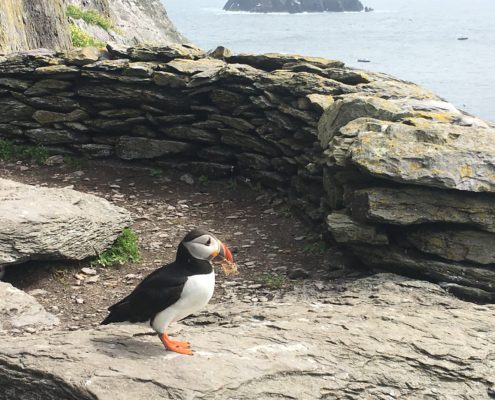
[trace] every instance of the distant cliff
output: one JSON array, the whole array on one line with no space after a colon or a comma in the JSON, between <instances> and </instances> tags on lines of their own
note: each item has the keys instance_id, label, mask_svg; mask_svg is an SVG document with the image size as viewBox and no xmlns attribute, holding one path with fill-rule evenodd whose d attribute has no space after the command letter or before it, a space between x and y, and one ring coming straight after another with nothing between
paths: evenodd
<instances>
[{"instance_id":1,"label":"distant cliff","mask_svg":"<svg viewBox=\"0 0 495 400\"><path fill-rule=\"evenodd\" d=\"M228 0L223 10L232 11L243 11L264 13L273 12L287 12L291 13L310 12L326 12L324 11L337 12L351 11L358 12L363 11L364 7L359 0Z\"/></svg>"},{"instance_id":2,"label":"distant cliff","mask_svg":"<svg viewBox=\"0 0 495 400\"><path fill-rule=\"evenodd\" d=\"M97 45L109 41L130 45L141 43L166 44L182 42L187 40L180 35L168 17L165 8L159 0L3 0L0 3L0 53L6 53L42 47L59 50L69 49L73 46L88 45Z\"/></svg>"},{"instance_id":3,"label":"distant cliff","mask_svg":"<svg viewBox=\"0 0 495 400\"><path fill-rule=\"evenodd\" d=\"M69 24L65 14L65 6L63 0L37 0L36 2L27 0L2 0L0 3L0 51L5 53L22 50L38 48L42 47L46 48L63 49L70 47Z\"/></svg>"}]
</instances>

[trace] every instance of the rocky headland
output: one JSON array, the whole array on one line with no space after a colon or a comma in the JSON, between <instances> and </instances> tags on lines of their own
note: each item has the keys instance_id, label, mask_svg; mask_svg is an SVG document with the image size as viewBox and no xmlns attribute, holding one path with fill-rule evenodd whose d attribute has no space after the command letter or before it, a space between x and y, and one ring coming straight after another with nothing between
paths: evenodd
<instances>
[{"instance_id":1,"label":"rocky headland","mask_svg":"<svg viewBox=\"0 0 495 400\"><path fill-rule=\"evenodd\" d=\"M131 45L143 42L147 43L162 44L181 42L187 41L175 28L172 22L168 18L166 11L160 0L40 0L32 1L10 0L2 0L0 7L0 53L4 53L41 48L64 50L70 49L73 45L77 47L86 42L97 44L109 41Z\"/></svg>"},{"instance_id":2,"label":"rocky headland","mask_svg":"<svg viewBox=\"0 0 495 400\"><path fill-rule=\"evenodd\" d=\"M364 7L359 0L228 0L224 7L225 11L240 11L264 13L277 12L297 13L306 12L358 12L363 11Z\"/></svg>"},{"instance_id":3,"label":"rocky headland","mask_svg":"<svg viewBox=\"0 0 495 400\"><path fill-rule=\"evenodd\" d=\"M386 75L349 68L339 61L319 58L276 54L232 54L222 47L209 54L189 45L127 47L112 45L105 51L90 48L64 53L46 51L10 55L0 59L0 136L10 140L44 146L48 151L91 158L118 158L123 160L144 162L163 168L173 167L202 176L236 178L275 189L286 196L293 209L317 230L328 233L328 240L339 245L366 266L428 279L459 295L482 302L495 300L495 260L492 252L495 228L495 185L493 140L495 129L491 124L463 112L421 87Z\"/></svg>"}]
</instances>

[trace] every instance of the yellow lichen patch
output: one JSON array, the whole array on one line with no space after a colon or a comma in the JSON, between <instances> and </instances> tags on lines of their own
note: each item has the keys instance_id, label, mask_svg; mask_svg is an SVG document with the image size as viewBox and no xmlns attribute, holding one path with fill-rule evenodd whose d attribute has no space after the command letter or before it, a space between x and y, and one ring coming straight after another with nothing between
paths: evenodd
<instances>
[{"instance_id":1,"label":"yellow lichen patch","mask_svg":"<svg viewBox=\"0 0 495 400\"><path fill-rule=\"evenodd\" d=\"M310 101L311 104L315 105L321 109L323 111L327 109L329 107L334 103L334 97L330 95L315 94L310 94L305 97Z\"/></svg>"},{"instance_id":2,"label":"yellow lichen patch","mask_svg":"<svg viewBox=\"0 0 495 400\"><path fill-rule=\"evenodd\" d=\"M423 129L431 127L431 120L425 119L426 118L413 117L410 117L402 119L402 122L408 125L411 125L419 128L423 128Z\"/></svg>"},{"instance_id":3,"label":"yellow lichen patch","mask_svg":"<svg viewBox=\"0 0 495 400\"><path fill-rule=\"evenodd\" d=\"M442 237L431 237L429 241L429 247L432 248L445 248L446 246L445 242Z\"/></svg>"},{"instance_id":4,"label":"yellow lichen patch","mask_svg":"<svg viewBox=\"0 0 495 400\"><path fill-rule=\"evenodd\" d=\"M462 166L461 166L459 171L462 178L463 177L471 177L474 175L472 167L466 164Z\"/></svg>"},{"instance_id":5,"label":"yellow lichen patch","mask_svg":"<svg viewBox=\"0 0 495 400\"><path fill-rule=\"evenodd\" d=\"M415 112L415 113L418 117L433 120L437 122L446 123L450 123L453 121L454 117L450 112L441 112L419 111Z\"/></svg>"},{"instance_id":6,"label":"yellow lichen patch","mask_svg":"<svg viewBox=\"0 0 495 400\"><path fill-rule=\"evenodd\" d=\"M435 168L433 168L432 170L431 168L432 175L437 176L441 175L445 175L445 171L440 170Z\"/></svg>"},{"instance_id":7,"label":"yellow lichen patch","mask_svg":"<svg viewBox=\"0 0 495 400\"><path fill-rule=\"evenodd\" d=\"M421 163L419 161L415 160L410 160L409 163L409 170L412 171L417 171L422 169L423 167Z\"/></svg>"}]
</instances>

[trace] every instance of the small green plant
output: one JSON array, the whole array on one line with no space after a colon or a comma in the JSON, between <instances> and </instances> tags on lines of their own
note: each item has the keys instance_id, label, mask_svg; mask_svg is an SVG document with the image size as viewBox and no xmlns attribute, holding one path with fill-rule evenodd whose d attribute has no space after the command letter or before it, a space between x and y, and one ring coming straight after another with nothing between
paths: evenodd
<instances>
[{"instance_id":1,"label":"small green plant","mask_svg":"<svg viewBox=\"0 0 495 400\"><path fill-rule=\"evenodd\" d=\"M64 162L69 169L73 169L76 170L85 168L88 164L88 159L87 159L83 157L78 157L69 155L65 155L67 156L64 156Z\"/></svg>"},{"instance_id":2,"label":"small green plant","mask_svg":"<svg viewBox=\"0 0 495 400\"><path fill-rule=\"evenodd\" d=\"M277 210L278 215L284 218L291 218L293 215L289 206L283 206L278 209Z\"/></svg>"},{"instance_id":3,"label":"small green plant","mask_svg":"<svg viewBox=\"0 0 495 400\"><path fill-rule=\"evenodd\" d=\"M100 48L105 46L105 43L96 39L83 30L77 26L71 23L70 27L70 34L72 43L74 47L98 47Z\"/></svg>"},{"instance_id":4,"label":"small green plant","mask_svg":"<svg viewBox=\"0 0 495 400\"><path fill-rule=\"evenodd\" d=\"M202 176L198 177L198 181L199 185L205 188L209 185L209 178L207 176L201 175Z\"/></svg>"},{"instance_id":5,"label":"small green plant","mask_svg":"<svg viewBox=\"0 0 495 400\"><path fill-rule=\"evenodd\" d=\"M74 5L69 5L66 10L66 15L74 19L82 19L87 23L91 25L99 26L108 32L113 26L111 19L102 15L96 10L91 10L85 11L78 7Z\"/></svg>"},{"instance_id":6,"label":"small green plant","mask_svg":"<svg viewBox=\"0 0 495 400\"><path fill-rule=\"evenodd\" d=\"M228 181L227 186L227 188L228 190L233 191L237 190L238 184L237 185L237 180L233 178L232 178Z\"/></svg>"},{"instance_id":7,"label":"small green plant","mask_svg":"<svg viewBox=\"0 0 495 400\"><path fill-rule=\"evenodd\" d=\"M158 168L149 168L148 171L150 177L161 177L163 173L162 169Z\"/></svg>"},{"instance_id":8,"label":"small green plant","mask_svg":"<svg viewBox=\"0 0 495 400\"><path fill-rule=\"evenodd\" d=\"M91 264L105 267L119 265L121 265L127 262L140 262L142 259L138 244L138 238L135 232L129 228L125 228L121 234L110 248L100 254L96 260Z\"/></svg>"},{"instance_id":9,"label":"small green plant","mask_svg":"<svg viewBox=\"0 0 495 400\"><path fill-rule=\"evenodd\" d=\"M253 277L253 279L256 283L261 284L268 287L275 288L281 288L286 286L290 284L291 282L288 277L284 275L268 274L260 274Z\"/></svg>"},{"instance_id":10,"label":"small green plant","mask_svg":"<svg viewBox=\"0 0 495 400\"><path fill-rule=\"evenodd\" d=\"M306 239L306 243L303 248L303 252L307 254L319 255L324 254L328 247L327 243L322 240L318 235L314 234L309 234Z\"/></svg>"},{"instance_id":11,"label":"small green plant","mask_svg":"<svg viewBox=\"0 0 495 400\"><path fill-rule=\"evenodd\" d=\"M0 159L6 161L25 161L34 162L41 165L45 162L49 155L46 149L41 146L34 146L30 145L18 144L10 140L0 139Z\"/></svg>"}]
</instances>

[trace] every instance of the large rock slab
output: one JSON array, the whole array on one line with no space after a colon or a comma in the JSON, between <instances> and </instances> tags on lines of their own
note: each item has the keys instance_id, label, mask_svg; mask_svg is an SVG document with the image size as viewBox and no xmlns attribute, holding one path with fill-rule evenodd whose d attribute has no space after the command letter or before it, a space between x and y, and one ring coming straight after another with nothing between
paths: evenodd
<instances>
[{"instance_id":1,"label":"large rock slab","mask_svg":"<svg viewBox=\"0 0 495 400\"><path fill-rule=\"evenodd\" d=\"M350 148L349 156L353 164L370 174L382 178L404 183L475 192L495 192L495 148L494 143L495 129L469 126L470 127L441 123L435 123L425 119L421 122L415 121L416 126L400 123L392 123L382 122L380 130L367 130L368 124L364 124Z\"/></svg>"},{"instance_id":2,"label":"large rock slab","mask_svg":"<svg viewBox=\"0 0 495 400\"><path fill-rule=\"evenodd\" d=\"M491 399L495 389L494 361L495 335L493 328L495 306L478 306L455 299L434 284L383 274L348 284L345 292L338 294L319 281L320 292L306 284L299 295L288 295L280 302L256 305L232 303L210 306L211 313L187 320L176 328L173 335L189 339L196 350L195 356L189 357L165 351L156 336L142 336L147 327L110 326L88 331L54 333L20 338L1 337L0 346L0 399L31 398L55 399L64 398L101 400L118 399L258 399L281 398L312 399L396 399L400 398L463 399Z\"/></svg>"},{"instance_id":3,"label":"large rock slab","mask_svg":"<svg viewBox=\"0 0 495 400\"><path fill-rule=\"evenodd\" d=\"M455 229L443 227L433 227L421 227L412 231L407 233L407 240L418 249L424 252L434 254L449 260L458 261L468 261L483 264L495 264L495 234L469 229Z\"/></svg>"},{"instance_id":4,"label":"large rock slab","mask_svg":"<svg viewBox=\"0 0 495 400\"><path fill-rule=\"evenodd\" d=\"M117 156L125 160L140 159L146 159L155 158L167 155L171 155L185 153L189 152L193 147L191 144L182 142L167 140L159 140L136 137L121 136L119 140L116 149Z\"/></svg>"},{"instance_id":5,"label":"large rock slab","mask_svg":"<svg viewBox=\"0 0 495 400\"><path fill-rule=\"evenodd\" d=\"M413 249L406 249L395 246L384 246L380 247L376 246L357 244L350 247L356 251L357 257L362 261L364 265L381 270L385 270L408 276L419 276L438 283L452 283L463 287L480 289L477 296L479 301L486 302L495 302L495 268L491 267L485 267L464 263L458 263L450 261L440 261L429 258Z\"/></svg>"},{"instance_id":6,"label":"large rock slab","mask_svg":"<svg viewBox=\"0 0 495 400\"><path fill-rule=\"evenodd\" d=\"M371 221L396 225L411 225L444 222L470 225L489 232L495 232L495 199L487 195L475 195L424 188L407 187L397 188L380 188L360 189L354 192L351 204L353 216L357 219L363 221Z\"/></svg>"},{"instance_id":7,"label":"large rock slab","mask_svg":"<svg viewBox=\"0 0 495 400\"><path fill-rule=\"evenodd\" d=\"M28 329L38 331L44 329L51 329L60 323L58 318L52 314L46 312L44 308L38 303L34 297L14 287L10 283L0 282L0 334L4 331Z\"/></svg>"},{"instance_id":8,"label":"large rock slab","mask_svg":"<svg viewBox=\"0 0 495 400\"><path fill-rule=\"evenodd\" d=\"M379 245L385 245L389 243L387 235L384 232L380 231L380 228L374 225L361 223L352 219L349 215L336 212L328 215L326 223L332 236L337 243L365 243Z\"/></svg>"},{"instance_id":9,"label":"large rock slab","mask_svg":"<svg viewBox=\"0 0 495 400\"><path fill-rule=\"evenodd\" d=\"M95 196L69 189L45 188L27 185L0 178L0 265L21 263L30 260L58 259L81 260L100 253L113 243L124 227L128 226L131 221L129 212Z\"/></svg>"}]
</instances>

